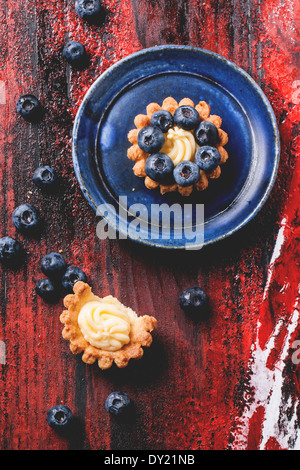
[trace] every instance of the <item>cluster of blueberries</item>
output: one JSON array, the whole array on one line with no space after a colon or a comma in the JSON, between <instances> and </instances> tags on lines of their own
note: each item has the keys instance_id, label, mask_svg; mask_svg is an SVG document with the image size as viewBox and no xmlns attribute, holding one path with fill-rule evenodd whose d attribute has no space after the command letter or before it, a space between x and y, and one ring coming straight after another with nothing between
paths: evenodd
<instances>
[{"instance_id":1,"label":"cluster of blueberries","mask_svg":"<svg viewBox=\"0 0 300 470\"><path fill-rule=\"evenodd\" d=\"M159 183L167 185L175 183L183 187L185 187L195 184L199 179L201 169L207 172L211 172L219 166L221 159L221 155L215 146L218 141L218 129L214 124L208 121L200 121L199 115L196 109L188 105L182 105L175 111L174 116L168 111L164 110L157 111L152 115L150 125L141 129L138 134L138 145L144 151L150 154L146 161L145 170L146 175L153 180ZM189 161L183 161L175 167L171 158L160 151L165 143L165 139L164 134L175 125L187 131L194 130L194 134L195 140L199 147L195 156L195 162Z\"/></svg>"},{"instance_id":2,"label":"cluster of blueberries","mask_svg":"<svg viewBox=\"0 0 300 470\"><path fill-rule=\"evenodd\" d=\"M64 294L73 292L73 286L78 281L87 282L86 274L76 266L68 266L61 254L53 252L43 257L41 264L41 270L47 277L38 280L36 284L36 293L40 296L47 302L57 302L62 292ZM12 217L13 223L16 229L23 234L32 235L37 234L41 228L42 220L39 211L31 204L26 203L17 207L14 211ZM25 258L25 252L21 243L10 236L6 236L0 239L0 261L4 264L13 267L18 267Z\"/></svg>"},{"instance_id":3,"label":"cluster of blueberries","mask_svg":"<svg viewBox=\"0 0 300 470\"><path fill-rule=\"evenodd\" d=\"M47 302L54 302L59 300L61 292L64 294L73 292L73 287L76 282L80 280L86 282L87 278L84 272L76 266L70 266L68 267L62 256L58 253L52 252L43 258L41 264L41 270L48 277L38 280L36 284L36 292L40 296ZM43 220L39 211L36 207L28 203L24 203L15 208L12 215L12 221L17 231L22 234L28 236L39 236L43 224ZM25 252L22 244L17 240L9 236L5 236L0 239L0 262L4 265L14 268L19 267L23 262L25 258ZM40 188L44 190L52 190L57 187L57 175L55 169L47 165L36 168L33 177L33 182Z\"/></svg>"},{"instance_id":4,"label":"cluster of blueberries","mask_svg":"<svg viewBox=\"0 0 300 470\"><path fill-rule=\"evenodd\" d=\"M74 420L73 414L71 410L68 406L61 404L60 405L56 405L50 408L47 413L47 421L49 426L59 432L68 431L70 428ZM124 392L116 391L118 392L112 392L107 398L105 402L105 409L111 414L116 416L123 415L131 409L132 402L129 396Z\"/></svg>"},{"instance_id":5,"label":"cluster of blueberries","mask_svg":"<svg viewBox=\"0 0 300 470\"><path fill-rule=\"evenodd\" d=\"M64 295L68 293L73 293L73 287L77 281L87 282L86 274L77 266L67 266L67 265L63 257L60 253L52 252L43 257L41 264L41 269L46 278L39 279L36 284L36 293L43 298L46 302L53 303L58 301L61 295Z\"/></svg>"},{"instance_id":6,"label":"cluster of blueberries","mask_svg":"<svg viewBox=\"0 0 300 470\"><path fill-rule=\"evenodd\" d=\"M19 206L13 211L12 218L13 223L17 231L25 235L34 236L38 235L40 233L43 223L41 215L38 209L30 203L24 203ZM17 267L24 261L25 253L22 244L10 236L6 236L0 239L0 262L11 267ZM50 191L57 187L58 181L56 170L52 167L45 165L46 166L41 166L36 169L33 176L33 181L41 190Z\"/></svg>"}]
</instances>

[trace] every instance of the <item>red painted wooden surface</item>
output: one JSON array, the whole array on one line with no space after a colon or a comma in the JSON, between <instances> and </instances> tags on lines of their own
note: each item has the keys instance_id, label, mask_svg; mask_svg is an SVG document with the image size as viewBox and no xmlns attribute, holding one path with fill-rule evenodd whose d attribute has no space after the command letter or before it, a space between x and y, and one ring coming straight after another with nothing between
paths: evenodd
<instances>
[{"instance_id":1,"label":"red painted wooden surface","mask_svg":"<svg viewBox=\"0 0 300 470\"><path fill-rule=\"evenodd\" d=\"M0 365L0 449L276 449L299 448L299 368L292 359L293 341L299 337L299 230L300 140L299 135L300 69L300 3L296 0L250 0L239 2L232 0L104 0L109 15L102 27L85 25L75 14L72 0L0 0L0 85L2 92L0 98L0 129L1 235L16 236L10 217L15 205L28 201L38 206L45 217L46 225L40 241L17 236L24 243L27 253L27 264L17 272L1 268L1 303L0 340L6 343L6 364ZM80 192L72 169L70 137L74 116L84 94L97 76L118 60L135 51L150 46L173 43L199 46L221 54L248 71L262 88L273 106L280 129L282 150L279 174L270 198L255 220L229 239L196 253L157 252L126 241L98 241L95 229L97 219ZM73 356L62 337L59 316L62 305L50 307L34 294L34 284L40 276L39 262L42 256L52 250L61 250L68 261L84 268L96 293L103 295L112 294L142 314L155 314L159 321L153 345L141 361L132 363L124 370L112 369L102 373L96 366L86 366L79 356ZM205 288L211 299L213 314L205 324L199 325L186 318L178 306L178 296L183 289L198 283ZM70 440L61 439L47 425L45 419L48 408L57 403L67 403L79 419L79 425ZM53 163L65 181L61 193L45 197L32 184L32 173L39 163ZM40 97L47 110L46 118L38 125L29 125L16 116L15 104L20 93L32 92ZM116 388L127 391L135 402L135 413L125 422L112 421L104 409L105 397ZM62 58L62 46L67 38L77 39L84 43L93 59L87 71L72 72Z\"/></svg>"}]
</instances>

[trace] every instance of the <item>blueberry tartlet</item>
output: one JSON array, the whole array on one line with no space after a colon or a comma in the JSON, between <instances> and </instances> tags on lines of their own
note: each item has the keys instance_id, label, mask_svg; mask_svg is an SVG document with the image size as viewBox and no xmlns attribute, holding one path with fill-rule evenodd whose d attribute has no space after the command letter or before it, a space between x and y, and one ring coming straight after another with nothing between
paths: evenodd
<instances>
[{"instance_id":1,"label":"blueberry tartlet","mask_svg":"<svg viewBox=\"0 0 300 470\"><path fill-rule=\"evenodd\" d=\"M222 120L220 116L210 114L210 105L202 100L195 106L192 100L185 98L178 103L174 98L168 97L163 102L161 106L157 103L150 103L146 109L146 114L138 114L135 118L134 123L136 127L129 132L128 139L131 145L127 152L128 158L135 162L133 171L136 176L145 178L145 186L149 189L160 189L161 194L177 191L184 196L189 196L193 190L202 191L206 189L210 180L219 178L221 174L221 165L227 161L228 154L224 147L228 141L228 134L221 128Z\"/></svg>"},{"instance_id":2,"label":"blueberry tartlet","mask_svg":"<svg viewBox=\"0 0 300 470\"><path fill-rule=\"evenodd\" d=\"M153 316L139 316L132 310L124 305L111 295L103 298L98 297L92 293L90 285L79 280L73 287L74 294L67 295L64 299L65 311L61 314L60 319L64 326L62 334L65 339L70 341L70 349L73 354L83 353L82 357L83 363L92 364L97 361L99 367L104 370L110 368L114 362L120 368L126 367L130 359L140 359L143 355L143 347L149 347L152 342L151 332L156 328L157 322Z\"/></svg>"}]
</instances>

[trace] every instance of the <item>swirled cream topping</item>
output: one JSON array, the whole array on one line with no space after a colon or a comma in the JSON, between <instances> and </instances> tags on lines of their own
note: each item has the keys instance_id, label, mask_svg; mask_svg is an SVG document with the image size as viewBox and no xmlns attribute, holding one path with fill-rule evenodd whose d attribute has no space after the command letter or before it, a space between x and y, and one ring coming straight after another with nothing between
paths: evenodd
<instances>
[{"instance_id":1,"label":"swirled cream topping","mask_svg":"<svg viewBox=\"0 0 300 470\"><path fill-rule=\"evenodd\" d=\"M194 161L196 151L198 147L195 140L193 133L176 126L170 129L169 129L165 137L165 143L160 152L167 154L172 160L175 166L179 164L182 160Z\"/></svg>"},{"instance_id":2,"label":"swirled cream topping","mask_svg":"<svg viewBox=\"0 0 300 470\"><path fill-rule=\"evenodd\" d=\"M78 318L78 324L84 337L89 343L97 348L108 351L117 351L130 341L131 319L125 308L111 296L107 298L87 302L81 309Z\"/></svg>"}]
</instances>

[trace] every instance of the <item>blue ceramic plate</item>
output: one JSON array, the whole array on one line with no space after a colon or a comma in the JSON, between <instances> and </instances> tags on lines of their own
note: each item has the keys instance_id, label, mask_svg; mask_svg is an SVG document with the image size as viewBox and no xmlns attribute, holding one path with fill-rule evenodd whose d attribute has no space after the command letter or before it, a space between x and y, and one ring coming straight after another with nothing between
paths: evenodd
<instances>
[{"instance_id":1,"label":"blue ceramic plate","mask_svg":"<svg viewBox=\"0 0 300 470\"><path fill-rule=\"evenodd\" d=\"M148 245L167 248L187 248L190 237L174 235L172 225L169 234L151 239L144 223L139 224L139 232L132 230L132 221L137 226L137 216L142 213L132 211L133 204L143 204L149 212L164 203L170 206L177 202L181 208L189 202L194 212L190 219L191 229L200 231L204 228L204 241L195 243L194 248L213 243L235 232L253 218L267 199L276 177L279 159L279 135L273 111L263 92L248 74L230 61L214 53L201 49L184 46L161 46L140 51L118 62L99 77L86 94L76 116L73 132L73 161L77 179L85 196L92 207L105 217L110 226L116 228L120 237L127 237ZM220 115L223 119L222 128L229 134L229 141L226 147L230 158L222 167L221 178L211 182L206 190L185 198L176 193L161 194L144 186L144 178L137 178L132 172L133 162L127 158L127 150L130 145L126 136L134 126L134 116L146 113L146 106L151 102L161 103L169 95L178 101L188 96L197 104L201 99L209 103L212 114ZM204 222L195 216L198 205L204 208ZM159 220L160 227L165 222ZM120 210L120 195L122 201Z\"/></svg>"}]
</instances>

